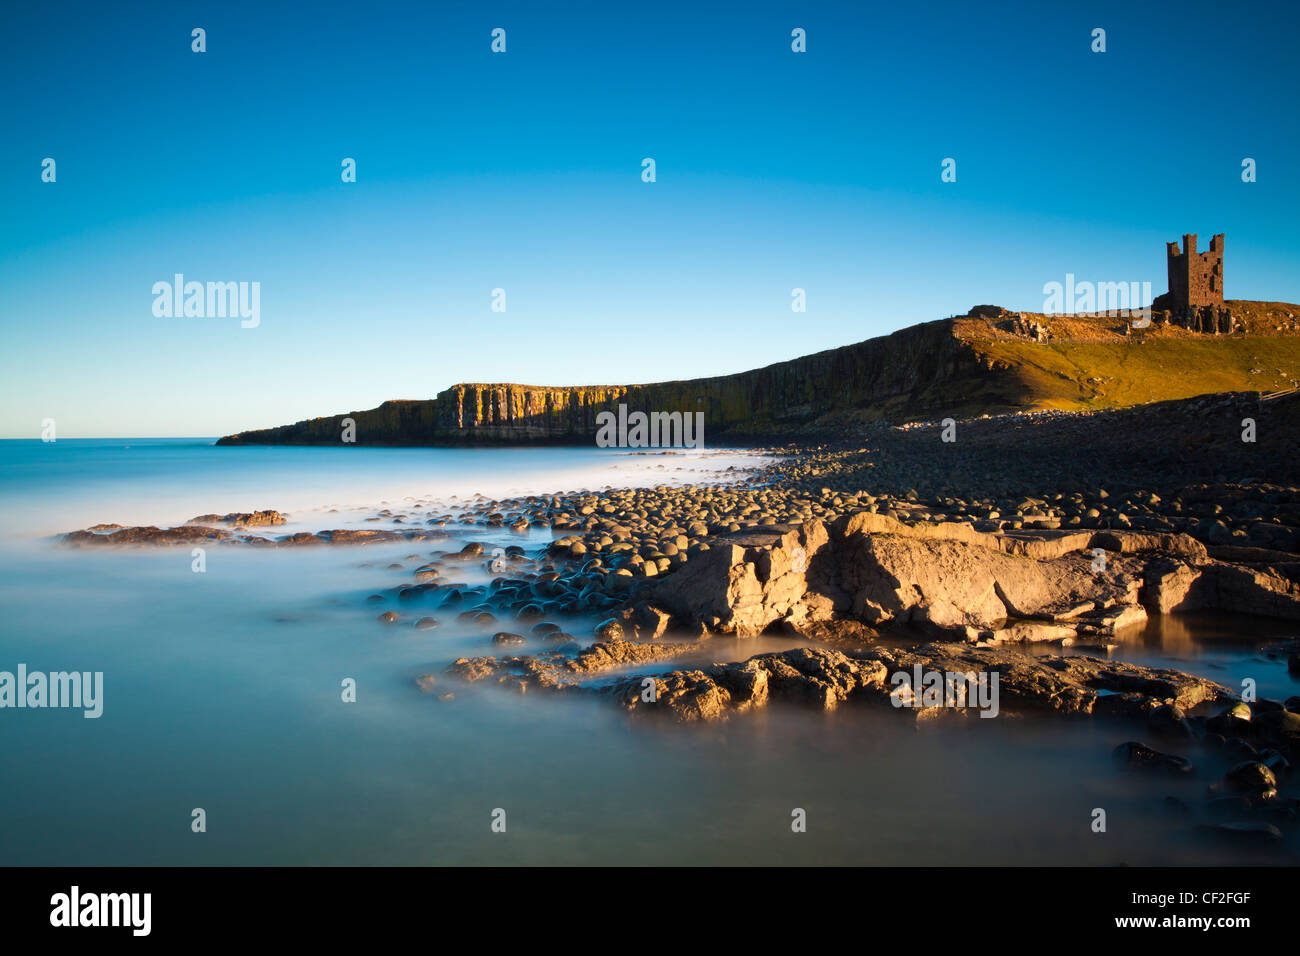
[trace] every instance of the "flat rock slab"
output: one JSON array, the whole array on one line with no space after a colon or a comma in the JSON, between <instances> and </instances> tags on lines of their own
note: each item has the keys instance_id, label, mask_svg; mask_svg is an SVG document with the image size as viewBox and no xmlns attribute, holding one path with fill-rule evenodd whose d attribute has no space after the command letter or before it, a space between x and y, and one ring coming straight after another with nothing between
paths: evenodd
<instances>
[{"instance_id":1,"label":"flat rock slab","mask_svg":"<svg viewBox=\"0 0 1300 956\"><path fill-rule=\"evenodd\" d=\"M1148 717L1158 708L1173 704L1187 712L1204 705L1235 701L1231 691L1216 682L1177 671L1095 658L1070 656L1040 657L1009 648L978 648L962 643L932 643L911 650L872 648L851 655L830 648L808 647L757 655L746 660L618 679L603 684L585 679L621 664L668 658L699 650L699 644L640 644L617 642L591 645L571 660L558 653L533 656L496 658L462 658L446 669L450 675L470 682L489 680L523 689L575 691L602 695L633 712L662 715L683 722L718 720L781 700L828 711L851 699L893 706L900 675L937 673L981 678L996 688L998 709L1075 716ZM1275 736L1285 738L1294 728L1279 717ZM917 706L906 708L916 716L931 708L918 698Z\"/></svg>"}]
</instances>

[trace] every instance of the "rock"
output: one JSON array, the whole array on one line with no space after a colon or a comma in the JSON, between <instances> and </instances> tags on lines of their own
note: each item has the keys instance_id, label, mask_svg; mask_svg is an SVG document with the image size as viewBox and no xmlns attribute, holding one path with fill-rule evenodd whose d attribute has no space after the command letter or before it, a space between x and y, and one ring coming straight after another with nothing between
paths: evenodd
<instances>
[{"instance_id":1,"label":"rock","mask_svg":"<svg viewBox=\"0 0 1300 956\"><path fill-rule=\"evenodd\" d=\"M429 630L439 627L439 622L436 618L425 616L416 621L415 627L420 630Z\"/></svg>"},{"instance_id":2,"label":"rock","mask_svg":"<svg viewBox=\"0 0 1300 956\"><path fill-rule=\"evenodd\" d=\"M634 609L633 620L637 626L639 634L647 639L658 640L667 630L671 620L671 615L662 609L643 601L638 603Z\"/></svg>"},{"instance_id":3,"label":"rock","mask_svg":"<svg viewBox=\"0 0 1300 956\"><path fill-rule=\"evenodd\" d=\"M1274 711L1257 715L1252 722L1264 737L1294 752L1296 748L1300 748L1300 715L1289 711Z\"/></svg>"},{"instance_id":4,"label":"rock","mask_svg":"<svg viewBox=\"0 0 1300 956\"><path fill-rule=\"evenodd\" d=\"M640 712L665 714L679 721L718 720L734 712L765 706L770 699L780 699L827 710L872 686L882 698L888 697L884 687L886 668L878 662L856 662L833 650L802 648L778 654L760 655L740 664L714 665L706 670L677 671L657 677L655 700L646 701L640 677L615 684L609 692L628 708Z\"/></svg>"},{"instance_id":5,"label":"rock","mask_svg":"<svg viewBox=\"0 0 1300 956\"><path fill-rule=\"evenodd\" d=\"M692 644L636 643L616 638L598 642L583 650L564 666L573 674L588 675L613 668L672 658L694 650L696 646Z\"/></svg>"},{"instance_id":6,"label":"rock","mask_svg":"<svg viewBox=\"0 0 1300 956\"><path fill-rule=\"evenodd\" d=\"M277 511L271 510L266 510L249 513L231 513L223 515L208 514L196 517L187 523L194 525L202 525L219 524L245 526L269 526L280 525L286 523L286 517Z\"/></svg>"},{"instance_id":7,"label":"rock","mask_svg":"<svg viewBox=\"0 0 1300 956\"><path fill-rule=\"evenodd\" d=\"M397 623L401 618L397 613L392 611L386 611L378 616L377 620L384 623Z\"/></svg>"},{"instance_id":8,"label":"rock","mask_svg":"<svg viewBox=\"0 0 1300 956\"><path fill-rule=\"evenodd\" d=\"M593 631L594 635L598 641L621 641L625 632L622 623L616 618L608 618L596 625Z\"/></svg>"},{"instance_id":9,"label":"rock","mask_svg":"<svg viewBox=\"0 0 1300 956\"><path fill-rule=\"evenodd\" d=\"M1248 721L1251 719L1252 715L1251 707L1247 704L1243 702L1235 702L1224 712L1229 716Z\"/></svg>"},{"instance_id":10,"label":"rock","mask_svg":"<svg viewBox=\"0 0 1300 956\"><path fill-rule=\"evenodd\" d=\"M447 673L462 680L471 682L487 678L494 675L500 665L499 659L488 657L480 657L478 658L457 658L447 669Z\"/></svg>"},{"instance_id":11,"label":"rock","mask_svg":"<svg viewBox=\"0 0 1300 956\"><path fill-rule=\"evenodd\" d=\"M494 644L506 646L520 646L526 643L525 638L521 635L509 632L498 632L491 637Z\"/></svg>"},{"instance_id":12,"label":"rock","mask_svg":"<svg viewBox=\"0 0 1300 956\"><path fill-rule=\"evenodd\" d=\"M1256 749L1247 741L1239 737L1231 737L1224 741L1221 748L1226 757L1241 759L1253 759L1258 756Z\"/></svg>"},{"instance_id":13,"label":"rock","mask_svg":"<svg viewBox=\"0 0 1300 956\"><path fill-rule=\"evenodd\" d=\"M1292 771L1292 765L1284 755L1271 748L1266 748L1258 753L1258 759L1268 767L1279 779Z\"/></svg>"},{"instance_id":14,"label":"rock","mask_svg":"<svg viewBox=\"0 0 1300 956\"><path fill-rule=\"evenodd\" d=\"M964 524L906 525L883 515L860 512L829 524L813 520L784 533L749 532L727 536L650 592L654 602L673 615L716 631L744 636L757 635L779 621L791 624L849 618L877 628L918 628L964 636L973 629L992 640L1064 640L1078 633L1110 633L1145 621L1146 613L1138 601L1142 586L1138 558L1113 557L1106 573L1098 574L1082 551L1091 536L1046 531L1014 535L983 534Z\"/></svg>"},{"instance_id":15,"label":"rock","mask_svg":"<svg viewBox=\"0 0 1300 956\"><path fill-rule=\"evenodd\" d=\"M416 680L416 684L423 693L432 693L436 684L436 679L434 675L429 674L420 675Z\"/></svg>"},{"instance_id":16,"label":"rock","mask_svg":"<svg viewBox=\"0 0 1300 956\"><path fill-rule=\"evenodd\" d=\"M1130 741L1116 747L1112 754L1114 762L1119 766L1132 770L1153 771L1175 774L1189 774L1194 772L1194 766L1187 758L1177 755L1158 752L1136 741Z\"/></svg>"},{"instance_id":17,"label":"rock","mask_svg":"<svg viewBox=\"0 0 1300 956\"><path fill-rule=\"evenodd\" d=\"M1256 731L1250 720L1244 719L1231 713L1220 713L1207 719L1206 726L1209 731L1220 734L1227 738L1250 736Z\"/></svg>"},{"instance_id":18,"label":"rock","mask_svg":"<svg viewBox=\"0 0 1300 956\"><path fill-rule=\"evenodd\" d=\"M1263 763L1256 761L1243 761L1233 766L1224 774L1224 781L1228 789L1239 792L1256 793L1277 788L1277 780L1273 772Z\"/></svg>"},{"instance_id":19,"label":"rock","mask_svg":"<svg viewBox=\"0 0 1300 956\"><path fill-rule=\"evenodd\" d=\"M1193 736L1191 728L1186 721L1186 714L1181 708L1174 704L1164 704L1152 710L1148 717L1148 727L1153 734L1169 739L1187 739Z\"/></svg>"}]
</instances>

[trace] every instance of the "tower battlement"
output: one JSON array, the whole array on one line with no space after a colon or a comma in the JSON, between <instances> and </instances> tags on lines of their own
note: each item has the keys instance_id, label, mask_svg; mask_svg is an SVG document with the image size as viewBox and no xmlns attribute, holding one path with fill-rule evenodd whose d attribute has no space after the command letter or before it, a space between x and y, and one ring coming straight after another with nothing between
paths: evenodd
<instances>
[{"instance_id":1,"label":"tower battlement","mask_svg":"<svg viewBox=\"0 0 1300 956\"><path fill-rule=\"evenodd\" d=\"M1183 234L1180 246L1176 241L1167 243L1168 292L1157 299L1153 304L1156 309L1168 310L1170 321L1189 329L1211 333L1232 332L1236 325L1224 301L1223 268L1225 236L1219 233L1212 237L1208 251L1197 252L1198 238L1196 234Z\"/></svg>"},{"instance_id":2,"label":"tower battlement","mask_svg":"<svg viewBox=\"0 0 1300 956\"><path fill-rule=\"evenodd\" d=\"M1223 279L1224 234L1213 235L1207 252L1197 252L1197 234L1183 234L1181 250L1177 243L1167 243L1167 263L1170 300L1175 310L1182 312L1199 309L1206 306L1223 306Z\"/></svg>"}]
</instances>

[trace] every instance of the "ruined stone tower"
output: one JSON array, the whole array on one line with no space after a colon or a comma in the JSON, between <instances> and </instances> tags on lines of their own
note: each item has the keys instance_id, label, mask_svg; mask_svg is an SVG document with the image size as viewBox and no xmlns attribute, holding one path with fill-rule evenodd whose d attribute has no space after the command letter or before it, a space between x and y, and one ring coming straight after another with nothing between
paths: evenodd
<instances>
[{"instance_id":1,"label":"ruined stone tower","mask_svg":"<svg viewBox=\"0 0 1300 956\"><path fill-rule=\"evenodd\" d=\"M1168 293L1158 298L1154 306L1168 311L1171 321L1191 330L1212 333L1226 333L1234 330L1235 324L1224 300L1223 277L1224 234L1213 235L1207 252L1197 252L1197 234L1183 234L1181 251L1177 242L1167 243Z\"/></svg>"},{"instance_id":2,"label":"ruined stone tower","mask_svg":"<svg viewBox=\"0 0 1300 956\"><path fill-rule=\"evenodd\" d=\"M1223 306L1223 268L1224 234L1212 236L1209 252L1197 253L1197 234L1183 234L1181 252L1177 243L1167 243L1168 282L1172 305L1182 312L1206 306Z\"/></svg>"}]
</instances>

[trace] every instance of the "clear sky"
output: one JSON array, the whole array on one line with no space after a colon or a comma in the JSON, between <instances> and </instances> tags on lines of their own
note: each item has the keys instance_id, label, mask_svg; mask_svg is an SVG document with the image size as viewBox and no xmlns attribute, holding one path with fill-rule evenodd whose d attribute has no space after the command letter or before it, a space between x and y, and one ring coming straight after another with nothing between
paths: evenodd
<instances>
[{"instance_id":1,"label":"clear sky","mask_svg":"<svg viewBox=\"0 0 1300 956\"><path fill-rule=\"evenodd\" d=\"M1226 295L1300 302L1296 4L1116 3L487 3L461 3L381 3L18 4L9 6L0 45L0 437L37 437L49 417L62 437L214 435L432 395L459 380L608 385L730 373L871 337L986 303L1039 311L1044 283L1065 279L1165 283L1164 243L1186 232L1227 233ZM152 286L180 272L189 280L260 282L260 326L245 329L236 318L156 318ZM1244 157L1257 160L1258 182L1240 181ZM206 29L207 53L192 53L192 28ZM806 289L807 312L791 312L792 288ZM956 159L957 182L941 183L941 161ZM793 28L806 29L807 53L791 52ZM357 160L357 182L341 182L343 158ZM490 51L494 27L506 29L506 53ZM1106 29L1106 53L1091 52L1093 28ZM492 289L506 289L506 312L491 312ZM56 160L56 182L41 182L43 158ZM643 158L655 159L657 182L642 182Z\"/></svg>"}]
</instances>

